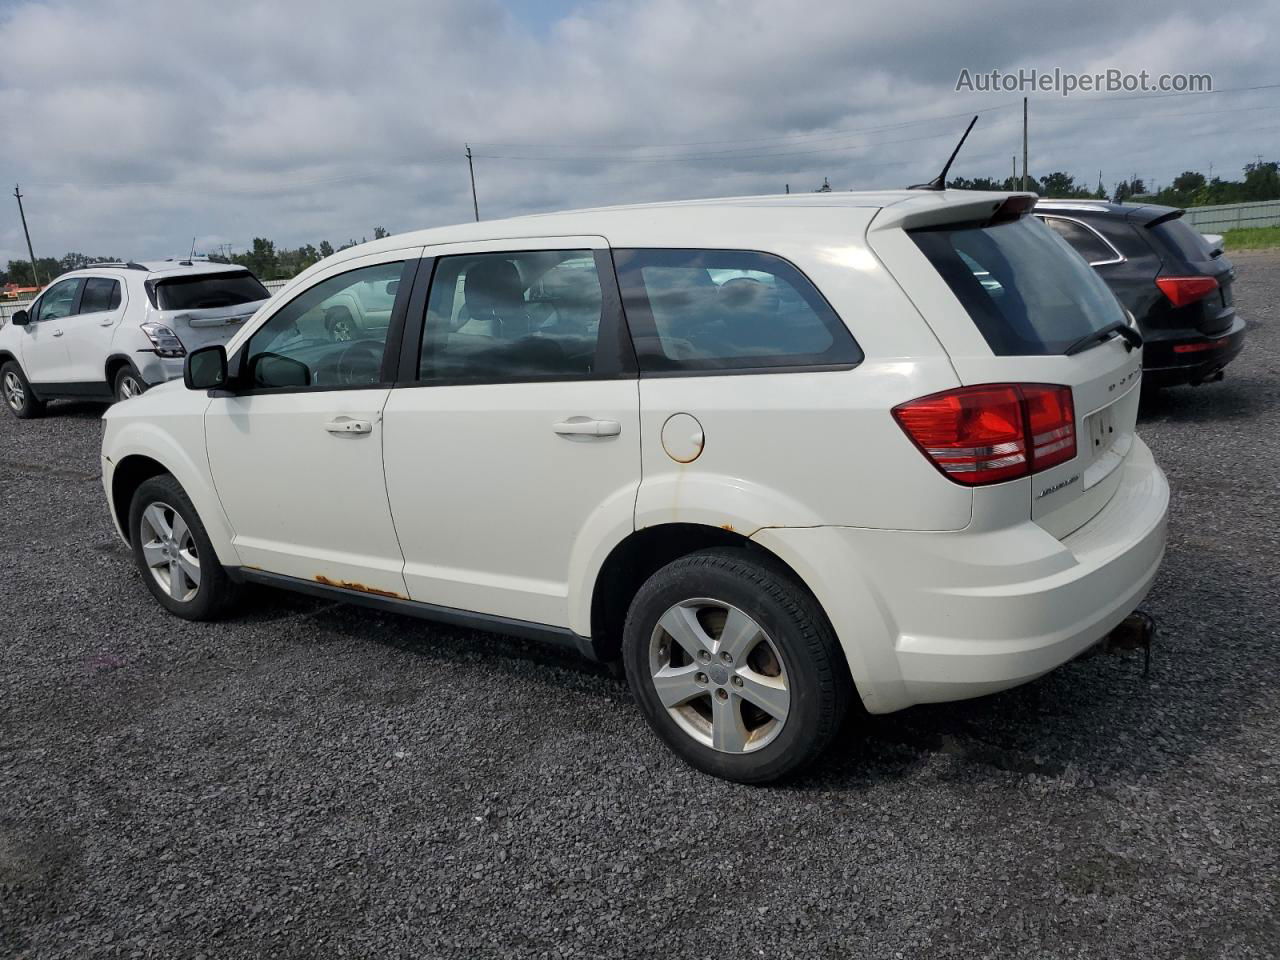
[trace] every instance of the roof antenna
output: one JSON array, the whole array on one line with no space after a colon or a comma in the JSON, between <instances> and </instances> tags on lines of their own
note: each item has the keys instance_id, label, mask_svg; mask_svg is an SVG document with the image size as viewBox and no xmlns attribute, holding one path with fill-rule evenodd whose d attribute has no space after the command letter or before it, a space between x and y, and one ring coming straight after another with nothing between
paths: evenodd
<instances>
[{"instance_id":1,"label":"roof antenna","mask_svg":"<svg viewBox=\"0 0 1280 960\"><path fill-rule=\"evenodd\" d=\"M941 191L946 189L946 177L955 159L973 127L977 123L978 115L974 115L951 155L937 177L927 183L912 185L908 189L919 190Z\"/></svg>"}]
</instances>

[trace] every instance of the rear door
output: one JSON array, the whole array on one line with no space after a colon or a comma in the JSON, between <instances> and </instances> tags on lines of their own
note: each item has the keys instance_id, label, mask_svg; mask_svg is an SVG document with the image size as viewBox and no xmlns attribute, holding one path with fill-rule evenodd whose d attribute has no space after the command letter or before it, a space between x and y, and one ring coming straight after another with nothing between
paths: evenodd
<instances>
[{"instance_id":1,"label":"rear door","mask_svg":"<svg viewBox=\"0 0 1280 960\"><path fill-rule=\"evenodd\" d=\"M104 276L86 278L81 296L79 313L64 322L71 380L85 383L94 382L105 382L106 364L115 330L125 311L127 304L127 294L121 279Z\"/></svg>"},{"instance_id":2,"label":"rear door","mask_svg":"<svg viewBox=\"0 0 1280 960\"><path fill-rule=\"evenodd\" d=\"M1030 517L1058 538L1077 530L1105 506L1120 483L1120 468L1134 443L1141 378L1141 353L1119 335L1102 333L1109 325L1127 323L1124 312L1102 279L1055 233L1033 216L1006 217L1003 221L975 220L968 208L958 208L956 219L877 233L873 227L870 238L940 338L962 383L1037 383L1070 386L1074 405L1076 457L1006 486L1025 502Z\"/></svg>"},{"instance_id":3,"label":"rear door","mask_svg":"<svg viewBox=\"0 0 1280 960\"><path fill-rule=\"evenodd\" d=\"M386 486L405 559L404 578L412 600L588 633L589 625L570 623L570 591L602 545L617 542L633 529L634 504L641 471L638 385L606 240L588 236L479 242L427 248L435 257L430 293L415 290L406 329L401 375L384 411Z\"/></svg>"}]
</instances>

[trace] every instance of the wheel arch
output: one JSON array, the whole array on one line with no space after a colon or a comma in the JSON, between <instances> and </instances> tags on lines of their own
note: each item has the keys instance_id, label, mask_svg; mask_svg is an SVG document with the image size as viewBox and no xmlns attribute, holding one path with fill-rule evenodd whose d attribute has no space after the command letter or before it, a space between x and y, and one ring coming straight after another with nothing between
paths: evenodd
<instances>
[{"instance_id":1,"label":"wheel arch","mask_svg":"<svg viewBox=\"0 0 1280 960\"><path fill-rule=\"evenodd\" d=\"M699 550L721 547L742 548L763 562L779 568L812 594L803 578L777 554L743 535L729 529L696 523L673 522L646 527L632 532L614 545L601 565L592 584L589 620L592 640L597 656L606 662L620 657L623 624L632 600L645 581L663 566Z\"/></svg>"},{"instance_id":2,"label":"wheel arch","mask_svg":"<svg viewBox=\"0 0 1280 960\"><path fill-rule=\"evenodd\" d=\"M114 389L115 379L121 369L125 367L132 367L137 373L137 367L131 358L126 355L117 353L109 356L104 364L105 380L108 386Z\"/></svg>"},{"instance_id":3,"label":"wheel arch","mask_svg":"<svg viewBox=\"0 0 1280 960\"><path fill-rule=\"evenodd\" d=\"M111 476L110 503L114 519L126 542L131 544L131 539L128 521L130 508L134 494L143 482L153 477L171 473L168 469L158 461L146 455L135 454L126 457L116 464Z\"/></svg>"}]
</instances>

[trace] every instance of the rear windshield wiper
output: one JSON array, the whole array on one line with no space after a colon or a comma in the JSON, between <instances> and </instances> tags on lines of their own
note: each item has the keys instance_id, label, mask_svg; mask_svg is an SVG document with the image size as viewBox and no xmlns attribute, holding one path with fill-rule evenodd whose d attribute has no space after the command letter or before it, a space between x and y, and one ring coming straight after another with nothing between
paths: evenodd
<instances>
[{"instance_id":1,"label":"rear windshield wiper","mask_svg":"<svg viewBox=\"0 0 1280 960\"><path fill-rule=\"evenodd\" d=\"M1069 344L1063 355L1074 355L1110 338L1112 334L1118 333L1126 340L1126 350L1130 352L1143 345L1143 339L1140 333L1125 321L1115 321L1099 330L1090 333Z\"/></svg>"}]
</instances>

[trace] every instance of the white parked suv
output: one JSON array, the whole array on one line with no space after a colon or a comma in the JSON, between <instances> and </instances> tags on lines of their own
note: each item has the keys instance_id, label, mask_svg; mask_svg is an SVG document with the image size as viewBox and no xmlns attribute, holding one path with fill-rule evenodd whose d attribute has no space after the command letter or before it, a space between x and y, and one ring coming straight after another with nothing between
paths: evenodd
<instances>
[{"instance_id":1,"label":"white parked suv","mask_svg":"<svg viewBox=\"0 0 1280 960\"><path fill-rule=\"evenodd\" d=\"M267 584L432 619L550 640L623 667L641 710L664 741L700 770L746 782L770 781L813 759L832 738L854 696L872 713L995 692L1036 678L1092 647L1143 600L1163 556L1168 485L1136 430L1142 342L1101 279L1034 215L1031 195L899 191L705 201L566 213L406 233L341 252L300 275L226 345L190 354L185 379L108 410L101 457L109 507L151 593L175 615L200 620L231 611L241 583ZM394 292L390 321L347 341L297 322L343 300L357 283Z\"/></svg>"},{"instance_id":2,"label":"white parked suv","mask_svg":"<svg viewBox=\"0 0 1280 960\"><path fill-rule=\"evenodd\" d=\"M270 296L254 275L242 267L197 260L140 263L104 263L64 274L48 286L26 311L19 311L0 331L0 393L11 412L22 419L41 415L49 399L123 400L136 395L155 384L181 377L186 351L226 341Z\"/></svg>"}]
</instances>

